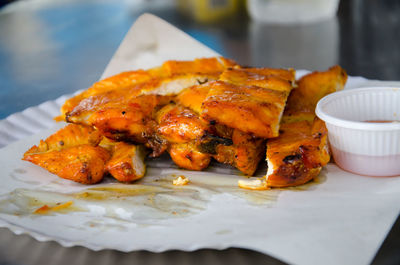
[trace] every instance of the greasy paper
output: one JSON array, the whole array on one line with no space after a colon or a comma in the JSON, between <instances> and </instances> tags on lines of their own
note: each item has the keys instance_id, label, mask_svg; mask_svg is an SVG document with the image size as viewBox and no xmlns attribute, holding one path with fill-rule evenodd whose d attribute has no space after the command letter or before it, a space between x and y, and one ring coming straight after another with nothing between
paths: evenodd
<instances>
[{"instance_id":1,"label":"greasy paper","mask_svg":"<svg viewBox=\"0 0 400 265\"><path fill-rule=\"evenodd\" d=\"M345 172L332 163L325 167L316 181L297 188L251 191L239 189L236 182L244 177L236 170L222 165L214 165L204 172L195 172L177 169L167 157L148 161L148 171L145 178L132 185L119 184L110 179L90 187L61 179L34 165L20 160L24 151L62 126L58 123L55 127L0 149L0 161L2 184L0 188L0 226L5 226L18 233L25 232L40 240L54 240L65 246L82 245L95 250L109 248L123 251L146 250L158 252L173 249L189 251L201 248L216 248L239 247L260 251L292 264L368 264L374 256L398 214L400 209L400 178L379 178L360 176ZM168 59L190 59L214 56L216 53L159 18L146 14L138 19L129 32L104 72L103 78L125 70L153 67ZM62 211L41 215L31 214L34 210L45 204L65 203L71 201L73 206ZM13 122L21 127L33 125L35 121L26 122L36 107L12 117ZM366 86L372 82L365 79L350 77L346 88ZM172 180L182 174L191 180L188 185L180 187L172 185ZM40 124L53 124L48 117L40 117ZM10 126L7 120L0 124L0 130Z\"/></svg>"}]
</instances>

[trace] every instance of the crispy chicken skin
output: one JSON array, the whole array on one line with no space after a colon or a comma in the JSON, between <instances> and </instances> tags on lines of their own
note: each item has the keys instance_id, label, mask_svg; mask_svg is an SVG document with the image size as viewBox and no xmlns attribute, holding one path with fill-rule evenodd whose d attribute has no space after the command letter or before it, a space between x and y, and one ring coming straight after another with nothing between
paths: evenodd
<instances>
[{"instance_id":1,"label":"crispy chicken skin","mask_svg":"<svg viewBox=\"0 0 400 265\"><path fill-rule=\"evenodd\" d=\"M244 68L245 71L250 73L254 73L263 76L269 77L274 76L291 82L291 83L295 82L295 70L293 69L286 69L266 68ZM238 69L237 65L235 68Z\"/></svg>"},{"instance_id":2,"label":"crispy chicken skin","mask_svg":"<svg viewBox=\"0 0 400 265\"><path fill-rule=\"evenodd\" d=\"M336 91L342 90L347 80L347 75L344 69L337 65L330 68L326 71L320 72L316 71L306 75L297 82L297 87L293 89L289 97L282 120L284 122L307 120L312 122L315 116L315 108L319 100L325 96Z\"/></svg>"},{"instance_id":3,"label":"crispy chicken skin","mask_svg":"<svg viewBox=\"0 0 400 265\"><path fill-rule=\"evenodd\" d=\"M147 81L154 77L151 72L142 70L135 71L124 72L97 82L93 84L93 86L77 95L67 100L62 107L61 110L62 115L57 119L65 120L65 115L73 110L84 99L93 97L100 94L104 94L110 91L121 89L126 89Z\"/></svg>"},{"instance_id":4,"label":"crispy chicken skin","mask_svg":"<svg viewBox=\"0 0 400 265\"><path fill-rule=\"evenodd\" d=\"M295 80L291 78L292 73L286 70L282 70L282 73L278 72L274 74L274 72L268 73L268 71L264 71L266 75L261 74L263 73L262 68L258 71L256 71L256 68L244 69L229 69L223 72L218 80L227 82L239 86L243 85L246 86L256 86L268 89L287 92L287 96L292 89L292 82Z\"/></svg>"},{"instance_id":5,"label":"crispy chicken skin","mask_svg":"<svg viewBox=\"0 0 400 265\"><path fill-rule=\"evenodd\" d=\"M144 96L139 96L131 100L128 105L122 104L105 104L103 108L93 113L87 121L88 124L95 127L104 135L112 139L120 141L122 140L142 143L146 143L149 135L151 136L154 132L154 125L153 116L159 106L167 104L172 99L168 96L150 95L142 95Z\"/></svg>"},{"instance_id":6,"label":"crispy chicken skin","mask_svg":"<svg viewBox=\"0 0 400 265\"><path fill-rule=\"evenodd\" d=\"M247 68L241 69L237 67L228 69L222 73L219 80L208 83L209 89L208 93L201 106L201 118L211 121L233 128L260 138L278 137L280 120L289 94L292 89L292 83L294 79L294 71L291 70L262 68L258 69L254 68Z\"/></svg>"},{"instance_id":7,"label":"crispy chicken skin","mask_svg":"<svg viewBox=\"0 0 400 265\"><path fill-rule=\"evenodd\" d=\"M98 94L82 99L72 110L65 113L66 121L70 122L90 125L88 120L93 113L104 110L108 105L117 106L122 108L128 105L140 95L152 95L165 96L172 95L174 96L182 90L187 87L204 82L207 80L216 79L219 75L189 74L181 75L163 78L154 78L144 83L139 84L135 86L113 90L103 93Z\"/></svg>"},{"instance_id":8,"label":"crispy chicken skin","mask_svg":"<svg viewBox=\"0 0 400 265\"><path fill-rule=\"evenodd\" d=\"M212 132L213 128L207 122L203 120L194 112L188 108L172 103L165 106L157 112L156 116L156 120L158 124L157 133L169 142L172 143L185 143L191 141L199 141L207 134Z\"/></svg>"},{"instance_id":9,"label":"crispy chicken skin","mask_svg":"<svg viewBox=\"0 0 400 265\"><path fill-rule=\"evenodd\" d=\"M87 126L83 126L74 124L69 124L55 133L48 137L45 141L41 140L38 146L35 145L25 152L24 157L30 154L35 153L44 153L50 151L58 151L79 145L87 144L89 145L96 146L99 144L103 137L100 133L91 127Z\"/></svg>"},{"instance_id":10,"label":"crispy chicken skin","mask_svg":"<svg viewBox=\"0 0 400 265\"><path fill-rule=\"evenodd\" d=\"M238 129L244 132L252 134L258 137L267 138L275 137L279 135L279 124L281 116L283 112L287 96L286 92L268 89L256 86L239 86L221 81L209 82L210 89L206 98L203 102L201 117L209 121L214 121L232 128Z\"/></svg>"},{"instance_id":11,"label":"crispy chicken skin","mask_svg":"<svg viewBox=\"0 0 400 265\"><path fill-rule=\"evenodd\" d=\"M197 146L190 142L189 143L177 144L173 144L169 147L168 151L171 157L175 164L182 168L190 170L194 170L199 171L207 168L211 160L211 154L203 153L197 150Z\"/></svg>"},{"instance_id":12,"label":"crispy chicken skin","mask_svg":"<svg viewBox=\"0 0 400 265\"><path fill-rule=\"evenodd\" d=\"M203 58L192 61L167 61L162 66L146 70L140 70L124 72L97 82L90 88L75 96L65 102L61 109L62 114L57 120L64 120L68 113L72 116L71 112L79 105L82 105L77 109L92 109L96 106L102 104L111 98L119 100L143 93L151 93L155 91L164 93L171 92L177 93L176 89L182 89L182 83L186 83L186 87L195 84L195 82L205 82L210 79L216 79L221 72L227 68L233 67L237 64L233 61L222 57L216 57L214 58Z\"/></svg>"},{"instance_id":13,"label":"crispy chicken skin","mask_svg":"<svg viewBox=\"0 0 400 265\"><path fill-rule=\"evenodd\" d=\"M89 127L71 124L60 130L46 139L45 141L42 140L38 146L34 146L25 153L23 159L38 165L55 174L63 178L75 181L84 184L93 184L102 180L105 170L104 166L109 157L109 153L101 147L97 146L103 136L93 129Z\"/></svg>"},{"instance_id":14,"label":"crispy chicken skin","mask_svg":"<svg viewBox=\"0 0 400 265\"><path fill-rule=\"evenodd\" d=\"M109 157L109 153L101 147L88 145L81 145L58 151L50 151L43 153L33 153L25 156L24 160L31 162L40 166L52 173L57 175L62 178L67 179L84 184L94 184L99 182L102 180L105 171L104 166Z\"/></svg>"}]
</instances>

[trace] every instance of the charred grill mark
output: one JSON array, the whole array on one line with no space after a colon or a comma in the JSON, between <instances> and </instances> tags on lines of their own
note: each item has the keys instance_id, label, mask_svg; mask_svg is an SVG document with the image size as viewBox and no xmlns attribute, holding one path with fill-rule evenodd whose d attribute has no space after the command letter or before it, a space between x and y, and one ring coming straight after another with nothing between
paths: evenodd
<instances>
[{"instance_id":1,"label":"charred grill mark","mask_svg":"<svg viewBox=\"0 0 400 265\"><path fill-rule=\"evenodd\" d=\"M74 115L70 112L67 112L65 115L65 121L70 123L74 123L73 122L71 119L71 117Z\"/></svg>"},{"instance_id":2,"label":"charred grill mark","mask_svg":"<svg viewBox=\"0 0 400 265\"><path fill-rule=\"evenodd\" d=\"M279 167L276 173L276 174L285 178L289 183L296 182L297 180L306 176L308 171L310 171L304 166L305 165L298 160L297 161L297 162L293 164L289 165L283 165Z\"/></svg>"},{"instance_id":3,"label":"charred grill mark","mask_svg":"<svg viewBox=\"0 0 400 265\"><path fill-rule=\"evenodd\" d=\"M89 169L89 166L87 162L83 162L82 165L82 166L79 171L82 175L83 174L87 181L87 183L91 183L92 181L92 177L91 173Z\"/></svg>"},{"instance_id":4,"label":"charred grill mark","mask_svg":"<svg viewBox=\"0 0 400 265\"><path fill-rule=\"evenodd\" d=\"M87 171L88 166L86 162L83 162L82 164L82 168L80 169L80 173L85 174Z\"/></svg>"},{"instance_id":5,"label":"charred grill mark","mask_svg":"<svg viewBox=\"0 0 400 265\"><path fill-rule=\"evenodd\" d=\"M320 139L322 137L322 133L320 132L315 134L312 136L316 139Z\"/></svg>"},{"instance_id":6,"label":"charred grill mark","mask_svg":"<svg viewBox=\"0 0 400 265\"><path fill-rule=\"evenodd\" d=\"M202 81L198 79L196 79L199 85L200 85L204 84L208 82L208 78L207 78L203 81Z\"/></svg>"},{"instance_id":7,"label":"charred grill mark","mask_svg":"<svg viewBox=\"0 0 400 265\"><path fill-rule=\"evenodd\" d=\"M202 136L201 142L199 146L199 151L203 153L212 154L216 154L216 147L220 144L227 146L229 146L233 145L233 141L231 139L223 138L218 136L207 134L206 134Z\"/></svg>"},{"instance_id":8,"label":"charred grill mark","mask_svg":"<svg viewBox=\"0 0 400 265\"><path fill-rule=\"evenodd\" d=\"M87 180L90 182L92 182L92 176L90 172L88 172L87 176Z\"/></svg>"},{"instance_id":9,"label":"charred grill mark","mask_svg":"<svg viewBox=\"0 0 400 265\"><path fill-rule=\"evenodd\" d=\"M193 154L189 153L185 155L185 159L186 158L192 162L192 155Z\"/></svg>"},{"instance_id":10,"label":"charred grill mark","mask_svg":"<svg viewBox=\"0 0 400 265\"><path fill-rule=\"evenodd\" d=\"M297 161L301 159L302 157L302 155L300 154L296 154L294 155L289 155L284 158L283 161L286 164L292 164Z\"/></svg>"}]
</instances>

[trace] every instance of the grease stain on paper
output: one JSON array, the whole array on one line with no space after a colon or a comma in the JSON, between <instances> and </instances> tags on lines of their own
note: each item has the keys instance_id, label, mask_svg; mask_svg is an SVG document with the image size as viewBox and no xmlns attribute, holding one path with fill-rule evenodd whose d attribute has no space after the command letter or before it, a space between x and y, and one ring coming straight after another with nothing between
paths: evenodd
<instances>
[{"instance_id":1,"label":"grease stain on paper","mask_svg":"<svg viewBox=\"0 0 400 265\"><path fill-rule=\"evenodd\" d=\"M190 179L190 184L183 186L176 186L172 184L177 174L184 175L189 172L170 169L150 168L148 176L132 184L122 184L112 180L107 180L100 184L69 193L63 192L61 184L53 190L44 186L40 189L17 189L5 195L0 198L0 213L36 218L42 215L69 214L83 214L96 217L105 217L120 221L125 221L138 224L149 225L154 221L173 218L180 218L199 213L205 210L212 197L219 194L228 194L236 198L247 201L249 205L264 207L272 207L276 202L281 192L286 190L295 191L313 190L317 185L325 181L326 177L323 173L313 181L301 186L284 189L274 189L258 191L241 189L237 185L237 179L231 175L206 172L190 172L186 177ZM102 225L94 221L87 226L93 227ZM25 174L25 170L17 173ZM25 176L23 181L27 182Z\"/></svg>"}]
</instances>

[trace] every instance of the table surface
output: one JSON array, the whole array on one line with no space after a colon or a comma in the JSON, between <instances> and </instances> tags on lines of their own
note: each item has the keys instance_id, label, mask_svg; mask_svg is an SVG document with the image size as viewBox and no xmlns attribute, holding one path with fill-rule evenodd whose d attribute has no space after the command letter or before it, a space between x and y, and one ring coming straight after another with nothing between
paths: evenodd
<instances>
[{"instance_id":1,"label":"table surface","mask_svg":"<svg viewBox=\"0 0 400 265\"><path fill-rule=\"evenodd\" d=\"M277 25L265 24L251 20L243 11L234 17L210 24L203 24L181 14L176 9L172 1L120 1L104 0L100 1L64 0L57 1L41 0L32 0L13 3L0 8L0 120L13 113L89 86L97 80L129 28L141 13L150 12L166 20L223 55L234 59L242 65L278 67L289 67L312 70L325 69L334 64L339 64L351 75L383 80L400 80L400 1L346 0L341 2L337 17L318 23L302 25ZM158 254L142 251L127 253L109 250L95 252L82 247L64 248L53 242L38 242L26 235L16 236L3 227L0 231L0 264L79 264L138 263L231 264L283 264L279 260L253 251L233 248L221 251L213 250L202 250L191 252L170 251ZM400 223L398 219L375 258L372 264L400 264Z\"/></svg>"}]
</instances>

